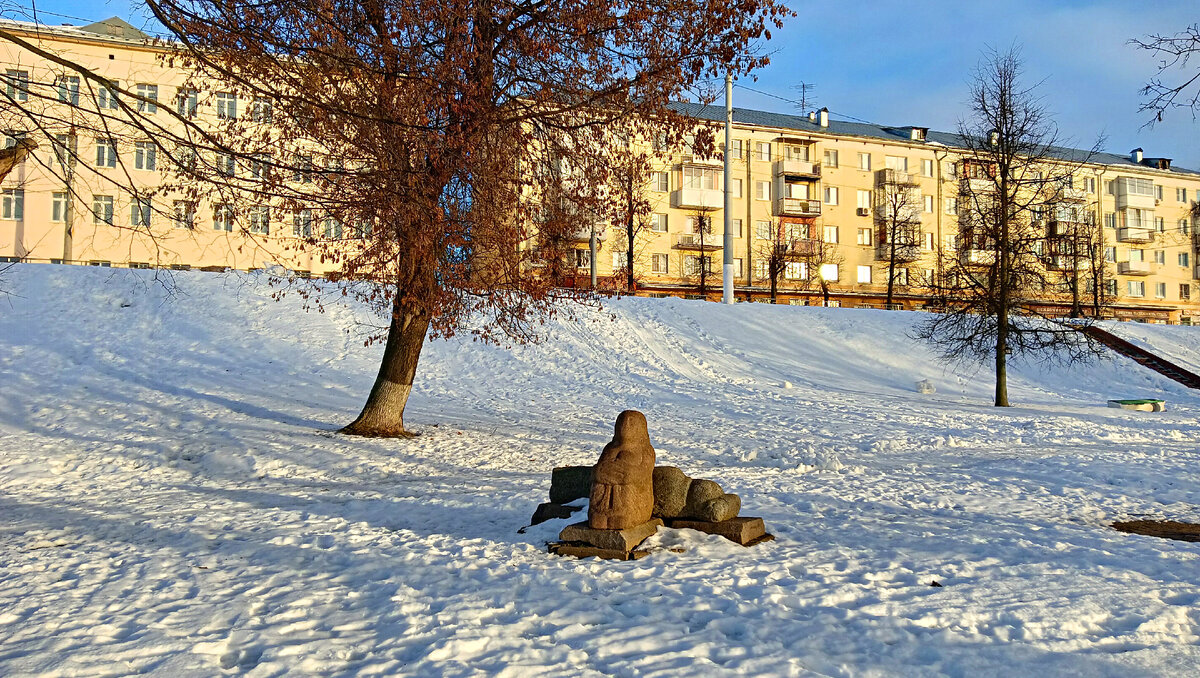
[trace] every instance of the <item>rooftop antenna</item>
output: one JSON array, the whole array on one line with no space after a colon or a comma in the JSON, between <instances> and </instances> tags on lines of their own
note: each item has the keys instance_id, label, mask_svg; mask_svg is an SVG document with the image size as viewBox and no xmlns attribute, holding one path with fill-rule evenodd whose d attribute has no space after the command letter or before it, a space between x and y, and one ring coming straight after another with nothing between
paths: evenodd
<instances>
[{"instance_id":1,"label":"rooftop antenna","mask_svg":"<svg viewBox=\"0 0 1200 678\"><path fill-rule=\"evenodd\" d=\"M802 82L792 87L799 93L799 100L797 103L798 108L803 111L809 110L811 106L815 106L817 100L814 94L810 93L815 89L816 85L811 83Z\"/></svg>"}]
</instances>

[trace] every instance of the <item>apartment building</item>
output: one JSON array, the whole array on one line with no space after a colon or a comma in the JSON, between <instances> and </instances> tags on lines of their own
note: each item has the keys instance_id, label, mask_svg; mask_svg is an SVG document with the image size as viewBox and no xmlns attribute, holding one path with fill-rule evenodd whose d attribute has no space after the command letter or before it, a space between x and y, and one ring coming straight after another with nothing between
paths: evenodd
<instances>
[{"instance_id":1,"label":"apartment building","mask_svg":"<svg viewBox=\"0 0 1200 678\"><path fill-rule=\"evenodd\" d=\"M680 152L666 154L645 185L653 206L648 227L633 243L638 294L720 298L726 191L730 194L736 298L758 302L770 297L770 253L782 250L788 254L776 281L779 303L882 307L886 300L889 264L895 262L892 303L897 308L922 309L932 302L926 285L938 275L939 260L987 255L959 242L960 185L973 170L957 156L957 135L914 126L887 127L833 120L823 111L801 116L735 108L732 142L725 151L732 160L732 181L725 187L722 160ZM130 183L151 190L163 177L158 151L149 140L107 138L94 134L96 114L112 104L104 88L92 89L64 70L0 40L4 94L17 103L30 100L25 91L39 86L53 90L49 131L60 142L43 147L5 179L0 210L0 259L143 266L256 268L273 264L319 276L333 269L302 244L316 234L342 239L342 228L324 233L314 214L265 212L235 217L220 204L155 194L148 203L123 189ZM1103 284L1112 301L1106 312L1121 320L1200 324L1200 239L1196 238L1200 173L1171 166L1170 159L1145 157L1140 149L1126 155L1099 154L1073 176L1044 216L1046 269L1068 267L1058 239L1072 223L1098 219L1104 263ZM142 95L204 120L251 114L258 102L239 101L216 84L210 93L184 90L185 76L162 61L163 51L130 25L115 19L88 26L49 28L8 22L4 25L42 47L76 61ZM620 286L629 245L620 226L601 224L595 265L602 284ZM578 273L568 284L587 284L591 267L590 228L579 228L568 263ZM885 195L904 195L906 222L901 233L887 228ZM678 104L698 124L724 124L722 107ZM1070 307L1061 290L1048 289L1038 311L1064 315ZM89 171L65 171L60 147L70 147ZM28 129L19 116L5 115L9 143ZM139 113L155 116L154 105L138 102Z\"/></svg>"}]
</instances>

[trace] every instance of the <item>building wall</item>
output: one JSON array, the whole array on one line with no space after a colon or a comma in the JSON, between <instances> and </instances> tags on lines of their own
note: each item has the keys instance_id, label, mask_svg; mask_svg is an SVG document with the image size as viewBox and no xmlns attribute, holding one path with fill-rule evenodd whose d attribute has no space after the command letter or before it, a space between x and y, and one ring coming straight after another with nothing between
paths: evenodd
<instances>
[{"instance_id":1,"label":"building wall","mask_svg":"<svg viewBox=\"0 0 1200 678\"><path fill-rule=\"evenodd\" d=\"M917 276L934 269L939 255L951 255L956 217L947 211L947 200L958 196L952 149L921 141L832 134L827 128L796 130L735 123L733 137L742 152L732 163L732 174L742 191L733 197L731 218L741 222L734 236L733 257L741 263L735 286L737 298L761 300L767 295L769 282L757 272L768 242L756 236L761 222L776 226L780 213L780 165L790 148L808 147L808 163L819 166L819 177L811 179L809 199L820 201L821 216L806 221L820 238L836 234L838 278L829 284L832 301L848 306L882 306L887 285L887 259L881 253L873 200L879 171L889 167L889 158L903 158L920 191L920 258L906 266ZM175 196L169 190L155 196L150 228L134 227L128 185L151 189L167 182L165 154L159 153L156 171L133 169L134 136L117 134L121 162L111 169L96 167L95 134L79 134L80 169L72 174L72 190L44 167L56 161L47 142L5 180L1 188L24 190L24 218L0 219L0 257L45 261L107 262L116 265L254 268L273 265L321 274L333 269L293 234L289 214L273 214L270 235L250 234L242 225L230 232L215 229L211 202L199 201L195 229L177 229L170 214ZM1119 228L1103 228L1105 245L1116 249L1108 274L1118 285L1114 313L1119 319L1200 320L1200 293L1192 208L1200 198L1200 175L1133 165L1096 165L1075 179L1085 202L1107 226L1113 214L1122 225L1117 196L1108 193L1109 182L1125 177L1149 178L1161 193L1151 208L1164 227L1147 243L1118 242ZM708 194L712 232L703 239L713 262L708 297L720 296L722 249L724 227L721 164L676 154L663 160L659 170L667 174L666 190L648 189L654 212L666 219L666 231L642 233L635 245L635 274L642 294L698 295L699 277L685 274L687 258L703 253L686 242L688 218L698 213L680 204L686 168L709 168L717 174L717 189ZM159 107L172 107L185 75L164 60L164 52L132 40L91 34L78 29L54 29L22 33L35 44L85 65L128 88L137 83L157 84ZM95 100L83 85L78 108L55 102L45 104L49 132L95 128ZM34 83L51 84L64 69L0 41L0 70L27 71ZM616 277L623 262L623 230L613 226L599 248L597 266L600 277ZM821 296L812 271L806 281L781 276L779 292L781 303L817 303ZM114 199L114 225L98 223L89 204L97 195ZM76 194L70 221L53 219L54 193ZM898 288L895 302L910 309L928 302L918 286ZM1124 275L1118 267L1140 249L1149 265L1148 275ZM201 92L199 118L215 122L213 91ZM12 129L28 129L29 121L10 114L2 122ZM859 267L870 267L870 282L859 282ZM860 212L859 191L869 194L866 213ZM654 258L666 261L666 273L654 271ZM860 244L859 231L867 228L871 244ZM170 126L169 117L160 110L155 121ZM767 200L759 196L760 181L769 186ZM769 148L769 160L760 157L760 148ZM1145 292L1137 297L1137 283L1144 283Z\"/></svg>"}]
</instances>

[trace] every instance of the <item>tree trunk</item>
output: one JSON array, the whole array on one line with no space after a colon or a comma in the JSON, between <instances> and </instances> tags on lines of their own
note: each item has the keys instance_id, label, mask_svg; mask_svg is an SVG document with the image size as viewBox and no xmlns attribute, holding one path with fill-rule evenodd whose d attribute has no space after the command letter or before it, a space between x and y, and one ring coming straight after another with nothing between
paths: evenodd
<instances>
[{"instance_id":1,"label":"tree trunk","mask_svg":"<svg viewBox=\"0 0 1200 678\"><path fill-rule=\"evenodd\" d=\"M1006 364L1007 352L1007 318L1002 316L999 320L995 361L996 376L995 385L995 407L1008 407L1007 382Z\"/></svg>"},{"instance_id":2,"label":"tree trunk","mask_svg":"<svg viewBox=\"0 0 1200 678\"><path fill-rule=\"evenodd\" d=\"M777 281L779 270L778 272L776 264L773 260L769 262L770 282L770 297L772 305L777 303Z\"/></svg>"},{"instance_id":3,"label":"tree trunk","mask_svg":"<svg viewBox=\"0 0 1200 678\"><path fill-rule=\"evenodd\" d=\"M895 273L896 250L895 239L893 236L890 245L890 253L888 267L888 277L887 294L885 308L891 309L893 305L893 300Z\"/></svg>"},{"instance_id":4,"label":"tree trunk","mask_svg":"<svg viewBox=\"0 0 1200 678\"><path fill-rule=\"evenodd\" d=\"M829 288L826 282L822 280L821 287L823 298L823 306L828 308L830 295L829 292Z\"/></svg>"},{"instance_id":5,"label":"tree trunk","mask_svg":"<svg viewBox=\"0 0 1200 678\"><path fill-rule=\"evenodd\" d=\"M402 305L398 296L394 307L379 373L362 411L356 420L341 430L344 434L374 437L407 437L414 435L405 429L403 418L404 410L410 394L419 358L430 322L429 316Z\"/></svg>"},{"instance_id":6,"label":"tree trunk","mask_svg":"<svg viewBox=\"0 0 1200 678\"><path fill-rule=\"evenodd\" d=\"M634 244L635 238L633 193L634 189L632 173L629 173L627 183L627 194L626 223L627 244L626 263L627 291L632 294L636 291L634 272Z\"/></svg>"}]
</instances>

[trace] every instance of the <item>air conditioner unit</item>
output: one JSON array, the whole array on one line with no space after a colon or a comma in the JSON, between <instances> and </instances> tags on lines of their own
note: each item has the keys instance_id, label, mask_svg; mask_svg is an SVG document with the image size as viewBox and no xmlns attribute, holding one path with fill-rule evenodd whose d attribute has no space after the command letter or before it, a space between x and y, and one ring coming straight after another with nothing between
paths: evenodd
<instances>
[{"instance_id":1,"label":"air conditioner unit","mask_svg":"<svg viewBox=\"0 0 1200 678\"><path fill-rule=\"evenodd\" d=\"M856 211L857 216L869 216L869 208L858 207Z\"/></svg>"}]
</instances>

